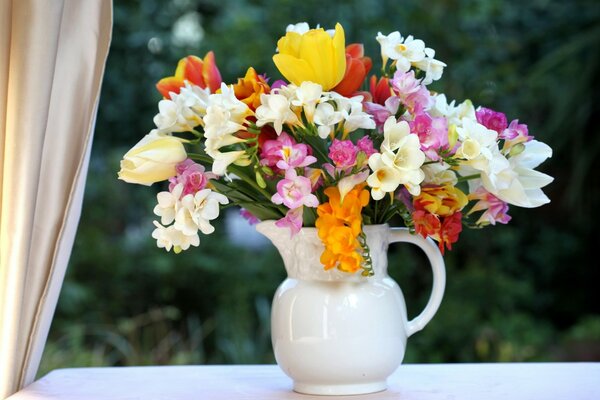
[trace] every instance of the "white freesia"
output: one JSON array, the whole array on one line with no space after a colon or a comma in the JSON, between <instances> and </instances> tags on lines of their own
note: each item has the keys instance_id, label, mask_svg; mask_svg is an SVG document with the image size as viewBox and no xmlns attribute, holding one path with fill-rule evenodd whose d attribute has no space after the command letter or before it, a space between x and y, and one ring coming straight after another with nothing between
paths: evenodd
<instances>
[{"instance_id":1,"label":"white freesia","mask_svg":"<svg viewBox=\"0 0 600 400\"><path fill-rule=\"evenodd\" d=\"M230 135L239 131L245 131L246 129L242 124L235 122L230 111L221 105L214 104L208 107L206 115L203 120L205 129L204 136L208 139L212 139Z\"/></svg>"},{"instance_id":2,"label":"white freesia","mask_svg":"<svg viewBox=\"0 0 600 400\"><path fill-rule=\"evenodd\" d=\"M384 139L382 143L382 148L386 149L393 152L399 148L401 139L402 139L410 134L410 128L409 124L405 121L397 121L395 117L391 116L387 118L384 124Z\"/></svg>"},{"instance_id":3,"label":"white freesia","mask_svg":"<svg viewBox=\"0 0 600 400\"><path fill-rule=\"evenodd\" d=\"M465 117L461 122L461 126L457 128L458 137L461 143L456 152L455 157L467 160L464 165L470 166L480 171L488 171L490 163L494 158L498 158L499 151L497 143L497 139L498 135L496 131L487 128L479 123Z\"/></svg>"},{"instance_id":4,"label":"white freesia","mask_svg":"<svg viewBox=\"0 0 600 400\"><path fill-rule=\"evenodd\" d=\"M170 251L172 247L177 254L182 250L186 250L191 246L199 247L200 241L199 236L196 232L192 235L186 235L182 232L178 230L172 225L168 227L164 227L156 221L153 222L156 227L152 234L152 237L157 240L157 247L164 248L168 251Z\"/></svg>"},{"instance_id":5,"label":"white freesia","mask_svg":"<svg viewBox=\"0 0 600 400\"><path fill-rule=\"evenodd\" d=\"M317 107L314 116L314 122L318 127L318 132L319 136L323 139L327 138L333 130L335 125L342 121L344 118L344 113L335 110L335 109L330 103L326 102L324 103L320 103Z\"/></svg>"},{"instance_id":6,"label":"white freesia","mask_svg":"<svg viewBox=\"0 0 600 400\"><path fill-rule=\"evenodd\" d=\"M276 132L279 136L283 129L283 124L294 124L298 122L298 119L295 113L290 109L290 101L284 96L280 94L261 94L261 105L257 108L255 113L257 118L256 125L261 127L269 123L273 123Z\"/></svg>"},{"instance_id":7,"label":"white freesia","mask_svg":"<svg viewBox=\"0 0 600 400\"><path fill-rule=\"evenodd\" d=\"M237 98L232 85L229 86L222 82L221 87L221 93L211 94L209 97L209 106L219 106L228 111L232 122L242 125L248 116L252 115L252 112L248 106Z\"/></svg>"},{"instance_id":8,"label":"white freesia","mask_svg":"<svg viewBox=\"0 0 600 400\"><path fill-rule=\"evenodd\" d=\"M450 169L450 165L446 163L442 162L424 165L420 168L422 169L425 175L423 183L441 186L451 185L452 186L456 186L458 179L454 171Z\"/></svg>"},{"instance_id":9,"label":"white freesia","mask_svg":"<svg viewBox=\"0 0 600 400\"><path fill-rule=\"evenodd\" d=\"M199 230L204 234L210 234L214 232L214 228L209 221L216 219L219 215L220 209L219 204L228 204L229 200L224 195L215 192L210 189L203 189L194 194L188 194L181 199L181 206L177 212L175 220L174 227L186 235L191 235L195 233Z\"/></svg>"},{"instance_id":10,"label":"white freesia","mask_svg":"<svg viewBox=\"0 0 600 400\"><path fill-rule=\"evenodd\" d=\"M466 100L458 105L455 105L456 101L452 100L449 104L446 97L444 94L439 94L434 96L434 104L427 112L433 117L445 117L448 121L448 125L462 126L462 121L466 119L476 121L476 115L475 108L470 100Z\"/></svg>"},{"instance_id":11,"label":"white freesia","mask_svg":"<svg viewBox=\"0 0 600 400\"><path fill-rule=\"evenodd\" d=\"M508 203L521 207L530 208L537 207L550 202L549 198L545 195L541 189L553 181L553 177L534 170L538 166L545 160L552 156L552 149L544 143L534 140L524 144L525 150L521 153L508 159L508 165L502 170L491 176L484 174L481 175L481 180L485 189L500 199Z\"/></svg>"},{"instance_id":12,"label":"white freesia","mask_svg":"<svg viewBox=\"0 0 600 400\"><path fill-rule=\"evenodd\" d=\"M210 89L208 88L203 89L186 81L185 86L181 88L180 93L177 97L178 102L183 106L193 111L199 117L204 117L210 100Z\"/></svg>"},{"instance_id":13,"label":"white freesia","mask_svg":"<svg viewBox=\"0 0 600 400\"><path fill-rule=\"evenodd\" d=\"M396 67L398 71L405 72L409 71L411 64L422 61L425 57L425 43L421 40L415 39L410 35L404 39L397 30L386 36L379 32L376 39L380 44L382 57L385 65L388 59L396 60Z\"/></svg>"},{"instance_id":14,"label":"white freesia","mask_svg":"<svg viewBox=\"0 0 600 400\"><path fill-rule=\"evenodd\" d=\"M161 223L164 225L168 225L172 223L175 219L176 213L179 205L179 201L184 188L183 184L180 183L175 186L172 191L162 191L157 194L157 201L158 203L153 210L156 215L161 217Z\"/></svg>"},{"instance_id":15,"label":"white freesia","mask_svg":"<svg viewBox=\"0 0 600 400\"><path fill-rule=\"evenodd\" d=\"M244 142L244 140L231 135L227 135L215 138L210 138L205 141L205 152L213 159L212 172L219 176L225 175L228 166L234 163L243 166L249 165L250 161L247 156L246 152L243 150L234 150L223 152L219 149L223 147L238 143Z\"/></svg>"},{"instance_id":16,"label":"white freesia","mask_svg":"<svg viewBox=\"0 0 600 400\"><path fill-rule=\"evenodd\" d=\"M291 100L291 104L296 107L302 107L306 115L308 121L312 122L316 106L319 101L321 97L322 92L322 86L318 84L308 81L304 81L296 91L295 99Z\"/></svg>"},{"instance_id":17,"label":"white freesia","mask_svg":"<svg viewBox=\"0 0 600 400\"><path fill-rule=\"evenodd\" d=\"M182 100L179 96L174 95L173 100L163 99L158 102L159 113L155 116L153 120L158 129L163 133L192 131L197 126L201 124L202 120L200 116L188 107L184 105Z\"/></svg>"},{"instance_id":18,"label":"white freesia","mask_svg":"<svg viewBox=\"0 0 600 400\"><path fill-rule=\"evenodd\" d=\"M400 184L404 184L411 194L416 196L420 194L420 185L426 176L421 168L425 160L425 155L420 149L420 142L418 136L411 133L407 121L396 122L395 117L389 117L384 124L384 140L381 147L381 153L376 153L370 156L368 163L373 173L367 178L367 183L371 188L371 195L375 200L379 200L387 193L395 191Z\"/></svg>"},{"instance_id":19,"label":"white freesia","mask_svg":"<svg viewBox=\"0 0 600 400\"><path fill-rule=\"evenodd\" d=\"M351 108L349 112L344 111L344 134L352 132L358 129L373 129L377 126L374 120L373 121L373 116L363 111L362 103L358 102L351 102L350 104Z\"/></svg>"},{"instance_id":20,"label":"white freesia","mask_svg":"<svg viewBox=\"0 0 600 400\"><path fill-rule=\"evenodd\" d=\"M435 81L439 80L442 76L444 68L448 65L440 61L435 59L435 50L428 48L424 48L425 57L423 60L411 63L412 65L421 70L425 72L425 76L422 81L422 85L427 85Z\"/></svg>"}]
</instances>

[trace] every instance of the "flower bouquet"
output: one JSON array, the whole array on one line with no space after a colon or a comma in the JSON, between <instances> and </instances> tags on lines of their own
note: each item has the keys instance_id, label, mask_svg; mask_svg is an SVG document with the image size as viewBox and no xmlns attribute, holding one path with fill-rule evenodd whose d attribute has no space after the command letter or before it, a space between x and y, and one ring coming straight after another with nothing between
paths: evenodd
<instances>
[{"instance_id":1,"label":"flower bouquet","mask_svg":"<svg viewBox=\"0 0 600 400\"><path fill-rule=\"evenodd\" d=\"M468 100L458 103L428 89L428 85L440 79L446 64L435 58L435 51L413 36L402 37L399 32L376 35L381 48L382 70L368 78L372 65L361 44L346 45L344 30L339 23L331 32L302 23L288 26L271 58L284 79L273 81L251 67L234 83L223 83L212 51L202 59L191 55L180 60L173 76L161 79L156 86L162 97L154 120L155 128L123 156L119 179L145 185L168 180L168 190L158 193L154 213L160 218L152 234L161 248L178 253L200 243L199 232L206 235L214 231L211 221L217 218L223 205L237 205L250 221L271 220L294 236L303 227L315 227L325 250L319 257L324 268L371 276L373 272L363 226L384 223L399 216L412 233L437 241L440 250L451 249L463 227L479 227L509 222L509 205L534 208L550 201L540 189L552 181L551 177L533 169L553 154L550 147L530 136L526 125L488 108L476 107Z\"/></svg>"}]
</instances>

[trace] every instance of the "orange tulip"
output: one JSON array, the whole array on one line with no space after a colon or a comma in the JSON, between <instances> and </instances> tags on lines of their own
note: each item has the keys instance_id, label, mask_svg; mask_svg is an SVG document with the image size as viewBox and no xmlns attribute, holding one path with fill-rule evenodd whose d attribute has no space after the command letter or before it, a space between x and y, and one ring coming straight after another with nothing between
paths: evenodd
<instances>
[{"instance_id":1,"label":"orange tulip","mask_svg":"<svg viewBox=\"0 0 600 400\"><path fill-rule=\"evenodd\" d=\"M179 61L174 76L163 78L156 84L157 90L166 98L170 97L169 93L172 92L179 94L181 88L185 85L185 80L203 89L208 87L211 93L215 92L220 88L221 82L221 76L216 64L213 51L209 51L203 59L196 56L187 56Z\"/></svg>"},{"instance_id":2,"label":"orange tulip","mask_svg":"<svg viewBox=\"0 0 600 400\"><path fill-rule=\"evenodd\" d=\"M364 81L372 66L372 62L370 58L364 56L364 48L362 44L356 43L346 46L346 70L342 81L332 90L344 96L349 97L358 91Z\"/></svg>"}]
</instances>

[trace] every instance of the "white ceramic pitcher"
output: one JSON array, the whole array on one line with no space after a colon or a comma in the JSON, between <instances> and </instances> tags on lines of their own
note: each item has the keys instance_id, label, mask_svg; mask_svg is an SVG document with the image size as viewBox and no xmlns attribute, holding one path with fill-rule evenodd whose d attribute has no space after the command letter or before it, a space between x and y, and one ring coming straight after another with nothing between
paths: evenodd
<instances>
[{"instance_id":1,"label":"white ceramic pitcher","mask_svg":"<svg viewBox=\"0 0 600 400\"><path fill-rule=\"evenodd\" d=\"M288 276L277 289L273 302L271 320L272 343L277 363L287 375L293 379L295 391L308 394L335 395L361 394L386 390L386 380L397 368L403 360L407 338L424 327L435 314L441 302L445 286L445 272L444 261L436 244L430 239L411 234L404 228L391 228L387 225L364 226L375 276L363 277L360 273L350 274L334 269L325 271L319 259L324 248L314 228L304 228L292 238L289 229L278 228L272 220L258 223L256 229L271 240L282 256ZM396 242L408 242L418 245L425 253L433 269L433 289L425 309L414 319L408 321L404 298L398 285L387 273L387 245Z\"/></svg>"}]
</instances>

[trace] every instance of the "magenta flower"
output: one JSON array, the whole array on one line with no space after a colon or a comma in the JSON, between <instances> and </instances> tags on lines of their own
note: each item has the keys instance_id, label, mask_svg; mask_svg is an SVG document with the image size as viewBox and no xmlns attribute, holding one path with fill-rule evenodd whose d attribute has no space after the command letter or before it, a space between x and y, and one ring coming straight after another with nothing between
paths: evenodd
<instances>
[{"instance_id":1,"label":"magenta flower","mask_svg":"<svg viewBox=\"0 0 600 400\"><path fill-rule=\"evenodd\" d=\"M169 179L169 191L173 191L175 186L180 183L183 185L182 197L188 194L194 194L206 187L208 180L216 177L215 175L209 172L205 172L205 167L188 158L176 166L177 175Z\"/></svg>"},{"instance_id":2,"label":"magenta flower","mask_svg":"<svg viewBox=\"0 0 600 400\"><path fill-rule=\"evenodd\" d=\"M468 213L470 214L479 211L485 210L476 223L478 225L486 225L490 224L495 225L496 222L506 224L511 220L511 216L507 214L509 207L507 203L499 199L487 191L482 186L468 196L470 200L479 200Z\"/></svg>"},{"instance_id":3,"label":"magenta flower","mask_svg":"<svg viewBox=\"0 0 600 400\"><path fill-rule=\"evenodd\" d=\"M276 221L275 225L281 228L289 228L292 237L299 232L302 227L303 221L303 206L293 209L289 210L286 214L286 216Z\"/></svg>"},{"instance_id":4,"label":"magenta flower","mask_svg":"<svg viewBox=\"0 0 600 400\"><path fill-rule=\"evenodd\" d=\"M342 140L334 139L334 140L330 147L328 156L334 163L338 168L346 168L354 166L356 163L356 157L358 152L358 148L353 144L351 140Z\"/></svg>"},{"instance_id":5,"label":"magenta flower","mask_svg":"<svg viewBox=\"0 0 600 400\"><path fill-rule=\"evenodd\" d=\"M487 128L496 131L500 135L508 126L507 119L504 113L498 112L488 108L480 107L476 112L477 123L478 122L483 125Z\"/></svg>"},{"instance_id":6,"label":"magenta flower","mask_svg":"<svg viewBox=\"0 0 600 400\"><path fill-rule=\"evenodd\" d=\"M304 167L313 163L318 160L312 154L312 150L308 145L296 143L293 138L283 131L275 140L267 140L263 143L262 147L260 163L269 167L285 171L291 168Z\"/></svg>"},{"instance_id":7,"label":"magenta flower","mask_svg":"<svg viewBox=\"0 0 600 400\"><path fill-rule=\"evenodd\" d=\"M302 176L298 176L295 169L291 168L286 171L285 178L279 181L277 185L277 192L272 196L271 201L275 204L283 204L290 209L294 209L304 205L310 207L317 207L319 204L317 197L311 193L311 181L309 178Z\"/></svg>"},{"instance_id":8,"label":"magenta flower","mask_svg":"<svg viewBox=\"0 0 600 400\"><path fill-rule=\"evenodd\" d=\"M413 121L409 122L411 132L417 134L421 145L421 149L429 159L436 161L440 159L438 152L442 149L447 149L449 145L448 138L448 127L447 120L443 117L438 117L432 118L427 112L416 115Z\"/></svg>"},{"instance_id":9,"label":"magenta flower","mask_svg":"<svg viewBox=\"0 0 600 400\"><path fill-rule=\"evenodd\" d=\"M378 152L374 149L372 140L367 136L365 136L358 140L356 145L359 151L361 151L366 154L365 155L367 159L373 154Z\"/></svg>"}]
</instances>

